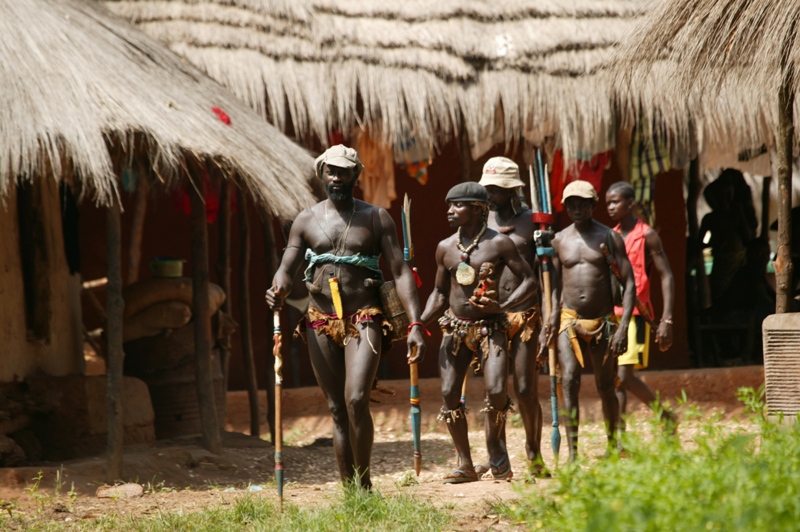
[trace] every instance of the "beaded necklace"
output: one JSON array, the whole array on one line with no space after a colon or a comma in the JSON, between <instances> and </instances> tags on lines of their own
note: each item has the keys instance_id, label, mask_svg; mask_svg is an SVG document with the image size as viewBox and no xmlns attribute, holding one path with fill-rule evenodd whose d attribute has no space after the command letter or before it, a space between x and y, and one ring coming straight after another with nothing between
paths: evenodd
<instances>
[{"instance_id":1,"label":"beaded necklace","mask_svg":"<svg viewBox=\"0 0 800 532\"><path fill-rule=\"evenodd\" d=\"M468 263L470 254L475 248L487 229L487 224L484 222L481 229L469 246L464 247L461 241L462 226L457 229L457 248L462 251L461 258L462 262L458 266L456 270L456 279L459 284L466 286L473 284L475 280L475 270Z\"/></svg>"}]
</instances>

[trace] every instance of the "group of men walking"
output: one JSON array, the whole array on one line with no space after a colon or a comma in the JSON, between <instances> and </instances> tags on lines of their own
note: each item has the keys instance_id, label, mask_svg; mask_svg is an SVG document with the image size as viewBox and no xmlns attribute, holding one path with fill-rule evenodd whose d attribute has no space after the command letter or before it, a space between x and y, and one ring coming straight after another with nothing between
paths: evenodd
<instances>
[{"instance_id":1,"label":"group of men walking","mask_svg":"<svg viewBox=\"0 0 800 532\"><path fill-rule=\"evenodd\" d=\"M591 215L599 199L591 183L575 180L563 190L563 204L573 223L552 240L554 273L551 314L544 322L541 309L540 277L531 211L523 205L518 165L503 156L487 161L480 181L457 184L446 194L447 218L455 233L437 244L435 286L422 310L412 273L404 261L395 226L387 211L352 197L362 166L355 150L340 145L330 148L316 160L317 176L322 180L329 197L302 212L293 223L281 264L265 297L271 308L279 309L305 259L308 263L304 276L311 300L303 327L306 331L312 367L331 410L334 424L334 447L341 478L371 488L370 461L374 432L368 401L390 325L385 317L376 285L383 281L377 258L382 256L396 283L398 295L408 316L408 361L411 365L424 359L427 327L437 323L443 334L438 356L443 402L439 418L445 422L458 452L458 466L442 480L446 483L472 482L482 478L509 479L514 475L505 441L506 417L515 405L525 427L528 470L534 477L548 474L541 455L542 412L537 389L539 366L549 345L557 344L569 454L574 461L577 452L579 415L578 402L582 366L590 359L602 403L609 443L613 445L628 391L653 407L657 398L633 373L634 366L646 367L652 309L649 300L649 271L653 264L661 277L665 308L655 338L663 351L671 345L673 279L657 233L634 217L633 189L626 183L613 184L606 197L610 217L619 224L613 230L595 221ZM485 388L485 427L488 462L475 465L470 449L465 406L461 400L462 386L470 368L483 373ZM621 305L615 308L613 284L616 269L623 287ZM511 398L506 387L511 374L516 404Z\"/></svg>"}]
</instances>

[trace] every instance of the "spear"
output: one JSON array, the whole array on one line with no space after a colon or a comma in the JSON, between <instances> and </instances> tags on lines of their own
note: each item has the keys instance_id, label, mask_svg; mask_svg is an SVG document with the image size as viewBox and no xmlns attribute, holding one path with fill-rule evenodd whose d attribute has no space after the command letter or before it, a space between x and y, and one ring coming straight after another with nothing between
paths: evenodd
<instances>
[{"instance_id":1,"label":"spear","mask_svg":"<svg viewBox=\"0 0 800 532\"><path fill-rule=\"evenodd\" d=\"M275 476L279 499L279 504L280 512L283 513L283 497L284 469L282 461L282 412L281 403L282 381L282 367L283 363L281 351L282 341L282 337L280 323L280 313L277 309L273 315L273 322L274 326L273 335L274 344L273 351L274 359L275 387L275 391L274 395L275 399L275 451L274 455L275 469Z\"/></svg>"},{"instance_id":2,"label":"spear","mask_svg":"<svg viewBox=\"0 0 800 532\"><path fill-rule=\"evenodd\" d=\"M418 372L418 363L409 364L410 368L410 417L412 429L414 454L414 469L417 476L419 476L421 469L421 417L420 398L418 381L419 377ZM404 244L404 259L411 267L414 257L414 249L411 236L411 202L406 194L404 198L403 209L401 213ZM416 351L413 351L412 356L416 356Z\"/></svg>"},{"instance_id":3,"label":"spear","mask_svg":"<svg viewBox=\"0 0 800 532\"><path fill-rule=\"evenodd\" d=\"M539 203L540 211L532 213L532 219L534 223L539 225L539 230L535 231L534 237L536 241L537 251L541 261L544 290L544 296L545 310L544 323L548 322L552 313L551 290L551 262L554 251L551 244L552 230L547 227L554 223L554 217L551 211L549 185L547 174L543 167L540 153L538 149L535 162L539 186L536 186L532 166L530 173L531 196L539 198L539 202L533 200L534 204ZM561 439L559 428L556 365L556 352L554 346L548 346L548 361L551 390L551 399L552 421L551 444L557 466Z\"/></svg>"}]
</instances>

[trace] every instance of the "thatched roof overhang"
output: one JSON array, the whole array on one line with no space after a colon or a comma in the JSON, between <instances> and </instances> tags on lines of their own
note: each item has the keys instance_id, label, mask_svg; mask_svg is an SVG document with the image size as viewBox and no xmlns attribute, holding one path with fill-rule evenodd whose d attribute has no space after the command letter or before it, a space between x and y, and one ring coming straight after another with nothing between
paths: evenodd
<instances>
[{"instance_id":1,"label":"thatched roof overhang","mask_svg":"<svg viewBox=\"0 0 800 532\"><path fill-rule=\"evenodd\" d=\"M463 1L459 0L388 2L373 0L338 2L334 0L195 0L161 1L128 0L104 2L109 9L127 18L239 95L279 128L293 127L299 135L313 134L324 142L330 130L367 123L378 128L386 141L397 141L412 133L431 146L449 138L463 126L472 140L480 139L500 123L507 143L517 141L522 135L535 142L548 135L558 135L567 151L600 151L613 145L614 114L609 91L601 76L614 49L639 17L642 0Z\"/></svg>"},{"instance_id":2,"label":"thatched roof overhang","mask_svg":"<svg viewBox=\"0 0 800 532\"><path fill-rule=\"evenodd\" d=\"M158 176L168 183L179 179L190 162L213 163L228 176L236 175L238 183L273 214L288 219L314 201L309 185L314 160L307 152L261 118L227 90L134 27L90 0L14 0L0 5L0 196L21 176L30 178L51 173L58 177L76 174L96 201L107 205L119 192L114 158L143 151ZM225 125L211 109L218 106L230 117L231 125Z\"/></svg>"},{"instance_id":3,"label":"thatched roof overhang","mask_svg":"<svg viewBox=\"0 0 800 532\"><path fill-rule=\"evenodd\" d=\"M683 147L689 147L692 127L706 143L724 146L733 152L766 144L773 145L779 121L778 95L785 75L792 93L797 94L800 80L800 41L797 37L797 24L800 19L800 0L667 0L654 2L629 38L623 42L616 54L614 70L609 71L612 86L622 105L630 115L641 114L663 125ZM800 106L794 106L794 121L799 124Z\"/></svg>"}]
</instances>

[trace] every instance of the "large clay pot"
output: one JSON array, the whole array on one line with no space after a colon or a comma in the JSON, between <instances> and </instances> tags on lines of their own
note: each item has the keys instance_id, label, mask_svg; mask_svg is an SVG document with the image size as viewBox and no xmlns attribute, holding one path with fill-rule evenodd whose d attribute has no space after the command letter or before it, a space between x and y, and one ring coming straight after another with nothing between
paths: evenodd
<instances>
[{"instance_id":1,"label":"large clay pot","mask_svg":"<svg viewBox=\"0 0 800 532\"><path fill-rule=\"evenodd\" d=\"M174 330L170 334L138 339L124 344L125 358L125 374L139 378L147 384L150 394L155 416L154 424L157 439L161 439L200 434L201 430L195 375L194 324L191 322L185 326ZM219 350L212 349L212 374L218 421L224 427L224 416L225 397Z\"/></svg>"}]
</instances>

